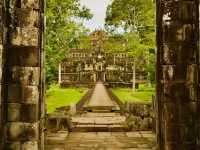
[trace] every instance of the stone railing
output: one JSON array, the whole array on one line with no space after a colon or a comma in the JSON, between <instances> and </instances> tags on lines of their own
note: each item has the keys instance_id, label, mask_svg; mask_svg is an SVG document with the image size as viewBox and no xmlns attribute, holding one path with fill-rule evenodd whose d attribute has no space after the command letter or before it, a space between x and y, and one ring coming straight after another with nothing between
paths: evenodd
<instances>
[{"instance_id":1,"label":"stone railing","mask_svg":"<svg viewBox=\"0 0 200 150\"><path fill-rule=\"evenodd\" d=\"M92 94L94 90L94 88L90 89L88 91L81 99L76 105L76 109L77 111L81 111L83 109L83 105L88 101Z\"/></svg>"},{"instance_id":2,"label":"stone railing","mask_svg":"<svg viewBox=\"0 0 200 150\"><path fill-rule=\"evenodd\" d=\"M155 132L155 118L154 111L153 107L151 103L140 103L126 102L124 105L124 112L127 117L127 123L130 129L133 130L138 130L136 131L145 130L154 130Z\"/></svg>"}]
</instances>

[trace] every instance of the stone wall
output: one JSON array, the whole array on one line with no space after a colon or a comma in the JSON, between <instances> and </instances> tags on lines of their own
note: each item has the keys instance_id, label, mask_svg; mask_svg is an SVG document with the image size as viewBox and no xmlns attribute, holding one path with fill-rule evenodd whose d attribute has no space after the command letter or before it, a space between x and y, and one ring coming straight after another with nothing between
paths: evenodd
<instances>
[{"instance_id":1,"label":"stone wall","mask_svg":"<svg viewBox=\"0 0 200 150\"><path fill-rule=\"evenodd\" d=\"M6 1L7 9L6 13L7 19L7 23L8 31L6 35L7 37L6 53L5 84L5 90L4 103L6 107L4 109L6 116L5 120L4 143L4 149L15 150L34 150L43 149L43 139L42 135L43 131L43 123L42 118L44 118L43 85L43 73L42 69L43 61L42 56L43 58L43 33L44 29L43 22L43 9L43 0L21 0L19 1L12 0Z\"/></svg>"},{"instance_id":2,"label":"stone wall","mask_svg":"<svg viewBox=\"0 0 200 150\"><path fill-rule=\"evenodd\" d=\"M200 75L199 68L199 49L198 45L199 41L199 0L157 0L157 46L158 50L157 55L157 88L158 114L158 136L159 148L162 150L193 150L200 149L196 147L200 143L197 135L198 131L199 123L197 122L199 113L197 108L199 107L199 79Z\"/></svg>"}]
</instances>

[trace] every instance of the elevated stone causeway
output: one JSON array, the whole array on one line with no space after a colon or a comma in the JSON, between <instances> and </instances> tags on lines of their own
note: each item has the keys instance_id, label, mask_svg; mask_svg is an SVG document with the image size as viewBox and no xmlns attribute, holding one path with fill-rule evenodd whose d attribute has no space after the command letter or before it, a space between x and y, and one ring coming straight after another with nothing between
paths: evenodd
<instances>
[{"instance_id":1,"label":"elevated stone causeway","mask_svg":"<svg viewBox=\"0 0 200 150\"><path fill-rule=\"evenodd\" d=\"M84 105L85 110L96 111L96 112L100 111L107 112L105 111L119 110L119 107L116 102L111 99L108 94L105 87L102 82L97 82L95 86L94 91L91 97L88 102Z\"/></svg>"}]
</instances>

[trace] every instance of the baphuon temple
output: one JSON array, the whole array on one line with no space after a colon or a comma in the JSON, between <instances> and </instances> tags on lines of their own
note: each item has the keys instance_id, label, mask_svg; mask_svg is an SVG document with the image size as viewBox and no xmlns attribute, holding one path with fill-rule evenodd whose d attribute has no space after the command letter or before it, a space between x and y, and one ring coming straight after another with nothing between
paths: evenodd
<instances>
[{"instance_id":1,"label":"baphuon temple","mask_svg":"<svg viewBox=\"0 0 200 150\"><path fill-rule=\"evenodd\" d=\"M106 39L107 41L107 33L101 30L97 30L92 32L90 36L92 37L91 41L92 49L70 49L68 54L64 60L60 63L59 68L59 83L62 87L73 86L85 86L92 85L100 80L110 87L132 87L133 81L137 84L146 81L146 77L144 72L140 70L135 69L134 62L134 58L130 56L126 53L118 52L109 52L101 46Z\"/></svg>"}]
</instances>

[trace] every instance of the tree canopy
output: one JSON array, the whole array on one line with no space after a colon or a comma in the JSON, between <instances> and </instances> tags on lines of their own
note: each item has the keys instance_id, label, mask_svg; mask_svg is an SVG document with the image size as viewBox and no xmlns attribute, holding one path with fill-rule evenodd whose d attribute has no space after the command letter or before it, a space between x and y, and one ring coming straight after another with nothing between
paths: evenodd
<instances>
[{"instance_id":1,"label":"tree canopy","mask_svg":"<svg viewBox=\"0 0 200 150\"><path fill-rule=\"evenodd\" d=\"M149 73L150 77L149 77L151 81L155 80L154 75L155 77L155 67L154 69L155 63L155 4L153 0L113 0L111 4L107 7L105 28L112 34L117 35L115 34L121 35L120 38L124 40L121 41L126 41L124 46L119 46L120 49L124 51L129 53L130 55L134 56L137 66L145 68L145 71ZM112 43L110 43L110 47L113 47Z\"/></svg>"},{"instance_id":2,"label":"tree canopy","mask_svg":"<svg viewBox=\"0 0 200 150\"><path fill-rule=\"evenodd\" d=\"M80 40L79 42L80 37L84 36L88 34L89 30L84 27L81 23L77 23L77 19L82 20L80 19L85 20L84 19L88 20L92 18L92 14L91 14L89 9L84 6L81 6L79 0L48 0L47 2L46 17L46 42L45 46L46 54L46 74L47 84L54 81L57 77L58 67L59 62L64 58L70 48L79 46Z\"/></svg>"}]
</instances>

